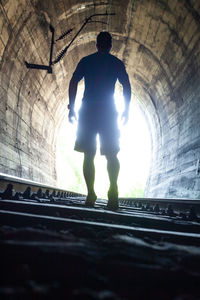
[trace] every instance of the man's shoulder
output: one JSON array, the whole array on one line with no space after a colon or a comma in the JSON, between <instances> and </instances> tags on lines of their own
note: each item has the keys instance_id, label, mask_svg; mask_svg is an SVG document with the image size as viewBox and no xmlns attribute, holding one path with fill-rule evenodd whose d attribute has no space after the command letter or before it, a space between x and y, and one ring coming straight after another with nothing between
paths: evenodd
<instances>
[{"instance_id":1,"label":"man's shoulder","mask_svg":"<svg viewBox=\"0 0 200 300\"><path fill-rule=\"evenodd\" d=\"M120 65L124 65L123 61L118 58L117 56L110 54L109 55L111 60L116 64Z\"/></svg>"},{"instance_id":2,"label":"man's shoulder","mask_svg":"<svg viewBox=\"0 0 200 300\"><path fill-rule=\"evenodd\" d=\"M83 58L79 61L84 61L82 62L90 60L96 57L97 55L96 51L95 53L93 53L89 55L82 57Z\"/></svg>"},{"instance_id":3,"label":"man's shoulder","mask_svg":"<svg viewBox=\"0 0 200 300\"><path fill-rule=\"evenodd\" d=\"M110 58L116 61L122 62L121 61L117 56L116 56L110 53L109 54Z\"/></svg>"},{"instance_id":4,"label":"man's shoulder","mask_svg":"<svg viewBox=\"0 0 200 300\"><path fill-rule=\"evenodd\" d=\"M99 57L99 53L97 52L95 52L93 53L83 57L81 60L83 59L84 60L90 59L94 58ZM106 56L115 61L117 61L123 63L122 60L121 60L116 56L110 53L106 54Z\"/></svg>"},{"instance_id":5,"label":"man's shoulder","mask_svg":"<svg viewBox=\"0 0 200 300\"><path fill-rule=\"evenodd\" d=\"M109 53L105 56L105 58L106 60L111 62L113 66L114 65L120 67L124 66L124 64L122 60L121 60L116 56ZM83 57L80 61L81 63L86 64L94 62L95 63L98 59L99 61L99 56L98 52L94 52L96 53L93 53L89 55Z\"/></svg>"}]
</instances>

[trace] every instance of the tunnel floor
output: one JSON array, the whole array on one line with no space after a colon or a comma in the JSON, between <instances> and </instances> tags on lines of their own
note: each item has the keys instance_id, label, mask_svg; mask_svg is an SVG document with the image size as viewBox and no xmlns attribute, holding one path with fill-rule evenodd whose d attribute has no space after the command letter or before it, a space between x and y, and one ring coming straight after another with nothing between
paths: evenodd
<instances>
[{"instance_id":1,"label":"tunnel floor","mask_svg":"<svg viewBox=\"0 0 200 300\"><path fill-rule=\"evenodd\" d=\"M176 300L199 299L200 262L199 237L199 223L191 222L172 222L172 219L150 218L145 222L144 214L139 215L130 208L121 208L119 212L105 211L103 199L94 209L85 208L83 197L77 197L66 206L59 204L32 203L28 201L0 200L0 206L1 224L0 228L1 270L2 277L0 287L0 293L1 299L172 299ZM174 231L170 231L170 223L174 223ZM159 219L159 226L155 225Z\"/></svg>"},{"instance_id":2,"label":"tunnel floor","mask_svg":"<svg viewBox=\"0 0 200 300\"><path fill-rule=\"evenodd\" d=\"M200 208L199 201L175 199L134 199L127 198L119 199L119 210L111 211L106 208L107 200L97 199L94 208L85 207L85 196L68 191L56 190L52 187L21 179L0 174L0 252L1 266L0 299L110 299L127 300L132 299L195 300L199 299L200 268L200 220L199 216Z\"/></svg>"},{"instance_id":3,"label":"tunnel floor","mask_svg":"<svg viewBox=\"0 0 200 300\"><path fill-rule=\"evenodd\" d=\"M199 299L200 256L198 247L192 246L182 246L168 242L157 242L145 238L139 239L131 235L116 234L109 229L98 232L87 227L74 231L73 229L60 231L22 227L18 228L5 226L0 228L1 240L1 272L2 276L0 292L2 299L178 299Z\"/></svg>"}]
</instances>

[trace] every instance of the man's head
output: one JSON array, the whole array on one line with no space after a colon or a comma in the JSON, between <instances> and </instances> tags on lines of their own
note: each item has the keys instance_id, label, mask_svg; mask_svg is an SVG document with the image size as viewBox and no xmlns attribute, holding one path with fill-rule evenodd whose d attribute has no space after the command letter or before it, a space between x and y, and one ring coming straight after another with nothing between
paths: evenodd
<instances>
[{"instance_id":1,"label":"man's head","mask_svg":"<svg viewBox=\"0 0 200 300\"><path fill-rule=\"evenodd\" d=\"M112 46L112 38L109 32L103 31L104 32L100 32L97 37L97 43L96 45L98 50L101 51L110 51L110 50Z\"/></svg>"}]
</instances>

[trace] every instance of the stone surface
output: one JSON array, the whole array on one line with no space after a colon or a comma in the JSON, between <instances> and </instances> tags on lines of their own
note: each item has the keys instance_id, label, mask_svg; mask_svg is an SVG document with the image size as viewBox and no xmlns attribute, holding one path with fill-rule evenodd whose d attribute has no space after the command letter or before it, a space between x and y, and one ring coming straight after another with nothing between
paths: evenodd
<instances>
[{"instance_id":1,"label":"stone surface","mask_svg":"<svg viewBox=\"0 0 200 300\"><path fill-rule=\"evenodd\" d=\"M197 160L200 159L200 124L199 120L200 108L200 1L161 0L140 0L86 1L78 0L74 1L32 0L28 2L24 0L1 0L0 5L0 141L0 171L6 173L52 184L56 184L55 154L57 133L59 129L60 123L67 111L66 106L68 102L67 89L68 84L75 67L81 57L95 51L95 38L100 30L109 30L113 36L113 48L112 53L124 61L131 80L133 92L133 99L139 101L151 130L152 142L152 162L149 179L147 183L145 195L151 197L169 197L200 198L200 174L196 173ZM67 54L58 64L53 67L53 74L49 74L45 71L27 69L24 64L25 60L31 63L48 64L51 35L49 28L49 22L55 27L55 39L70 28L74 28L73 32L63 40L56 42L53 56L56 57L78 29L86 17L94 13L102 13L106 11L115 12L117 16L101 18L102 21L107 21L108 25L97 23L88 24L72 45Z\"/></svg>"},{"instance_id":2,"label":"stone surface","mask_svg":"<svg viewBox=\"0 0 200 300\"><path fill-rule=\"evenodd\" d=\"M2 299L72 299L76 300L83 299L107 299L120 300L139 299L143 300L150 299L183 300L195 300L199 299L200 254L199 245L183 245L162 240L158 241L144 237L140 238L131 235L119 234L107 229L96 231L89 227L80 226L78 231L73 229L51 230L41 228L0 226L1 243L1 270L3 275L0 284L0 295Z\"/></svg>"}]
</instances>

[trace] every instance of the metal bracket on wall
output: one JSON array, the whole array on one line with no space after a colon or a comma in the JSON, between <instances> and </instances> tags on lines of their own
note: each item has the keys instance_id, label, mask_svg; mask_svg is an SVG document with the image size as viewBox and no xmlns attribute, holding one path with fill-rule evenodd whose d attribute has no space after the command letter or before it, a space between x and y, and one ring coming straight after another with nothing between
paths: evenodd
<instances>
[{"instance_id":1,"label":"metal bracket on wall","mask_svg":"<svg viewBox=\"0 0 200 300\"><path fill-rule=\"evenodd\" d=\"M34 69L45 70L49 73L52 73L52 65L53 65L57 63L62 59L69 48L74 41L86 25L88 23L101 23L105 24L107 23L97 20L92 20L93 17L100 16L104 16L115 15L115 13L106 13L108 12L101 14L94 14L85 19L84 23L83 24L74 36L71 41L60 53L53 62L52 60L53 52L53 48L55 43L54 38L54 33L55 31L52 25L49 26L50 30L52 34L51 44L50 51L49 65L44 65L29 63L26 61L25 60L25 64L28 69ZM56 41L58 41L62 39L68 35L73 29L69 29L69 30L62 34Z\"/></svg>"},{"instance_id":2,"label":"metal bracket on wall","mask_svg":"<svg viewBox=\"0 0 200 300\"><path fill-rule=\"evenodd\" d=\"M49 66L45 65L35 64L29 63L25 61L25 64L28 69L34 69L47 70L48 73L52 73L52 57L53 53L54 39L54 34L55 30L53 26L51 25L50 24L49 28L52 34L50 50Z\"/></svg>"}]
</instances>

